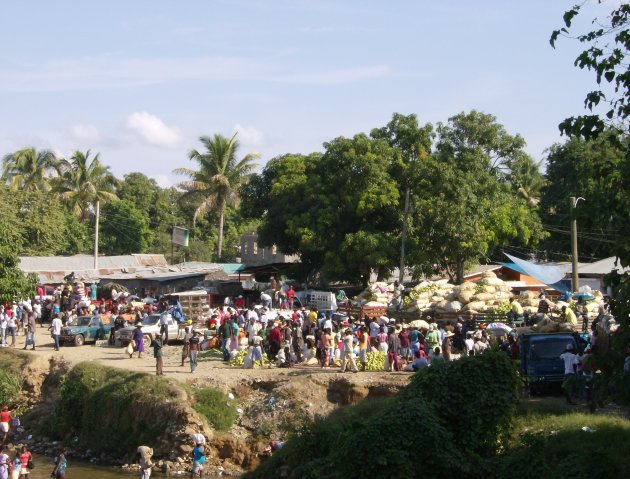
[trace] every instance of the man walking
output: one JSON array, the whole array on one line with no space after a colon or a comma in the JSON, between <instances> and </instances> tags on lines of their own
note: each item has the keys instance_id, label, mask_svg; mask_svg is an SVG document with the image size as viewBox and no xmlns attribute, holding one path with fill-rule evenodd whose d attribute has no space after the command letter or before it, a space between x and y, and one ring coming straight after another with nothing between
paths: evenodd
<instances>
[{"instance_id":1,"label":"man walking","mask_svg":"<svg viewBox=\"0 0 630 479\"><path fill-rule=\"evenodd\" d=\"M51 333L54 343L54 350L59 352L59 341L61 330L63 324L58 313L53 319L50 327Z\"/></svg>"},{"instance_id":2,"label":"man walking","mask_svg":"<svg viewBox=\"0 0 630 479\"><path fill-rule=\"evenodd\" d=\"M353 355L353 336L351 328L347 328L344 332L343 341L342 361L341 368L341 372L344 373L346 369L346 365L350 363L353 373L357 373L358 371Z\"/></svg>"},{"instance_id":3,"label":"man walking","mask_svg":"<svg viewBox=\"0 0 630 479\"><path fill-rule=\"evenodd\" d=\"M198 331L193 331L192 337L188 340L189 346L189 354L191 373L194 373L197 366L197 358L199 350L199 346L200 340L198 336Z\"/></svg>"},{"instance_id":4,"label":"man walking","mask_svg":"<svg viewBox=\"0 0 630 479\"><path fill-rule=\"evenodd\" d=\"M156 375L163 375L163 360L162 341L160 337L156 336L151 342L151 346L154 350L154 357L156 360Z\"/></svg>"}]
</instances>

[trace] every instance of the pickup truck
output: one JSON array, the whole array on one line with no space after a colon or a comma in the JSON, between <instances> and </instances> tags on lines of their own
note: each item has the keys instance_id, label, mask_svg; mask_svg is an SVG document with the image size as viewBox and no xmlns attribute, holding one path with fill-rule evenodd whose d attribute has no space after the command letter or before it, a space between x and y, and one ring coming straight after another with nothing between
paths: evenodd
<instances>
[{"instance_id":1,"label":"pickup truck","mask_svg":"<svg viewBox=\"0 0 630 479\"><path fill-rule=\"evenodd\" d=\"M147 349L154 338L160 335L160 314L152 314L143 319L141 328L142 330L145 349ZM179 324L169 317L167 325L168 329L168 341L185 339L185 332L184 327L180 329ZM127 346L133 339L134 330L136 329L135 325L120 329L117 333L117 336L120 342L123 346Z\"/></svg>"},{"instance_id":2,"label":"pickup truck","mask_svg":"<svg viewBox=\"0 0 630 479\"><path fill-rule=\"evenodd\" d=\"M89 341L95 342L98 339L105 339L109 334L112 327L108 320L97 316L80 316L71 323L61 329L60 344L72 344L80 346Z\"/></svg>"},{"instance_id":3,"label":"pickup truck","mask_svg":"<svg viewBox=\"0 0 630 479\"><path fill-rule=\"evenodd\" d=\"M520 350L520 373L528 380L530 392L539 392L544 385L561 384L564 379L564 364L559 356L566 350L567 344L573 344L575 350L581 354L589 342L581 333L562 332L564 333L532 333L519 336Z\"/></svg>"}]
</instances>

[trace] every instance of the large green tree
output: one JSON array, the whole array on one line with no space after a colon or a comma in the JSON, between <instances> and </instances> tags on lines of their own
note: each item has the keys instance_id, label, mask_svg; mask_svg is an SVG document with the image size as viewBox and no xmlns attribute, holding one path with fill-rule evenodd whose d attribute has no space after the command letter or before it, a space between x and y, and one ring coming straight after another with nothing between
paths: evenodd
<instances>
[{"instance_id":1,"label":"large green tree","mask_svg":"<svg viewBox=\"0 0 630 479\"><path fill-rule=\"evenodd\" d=\"M90 149L86 152L75 151L70 160L62 159L59 163L60 176L54 181L54 191L58 193L62 199L76 214L81 221L85 221L97 201L115 201L117 197L114 192L117 181L110 171L109 166L105 166L100 162L99 153L90 159Z\"/></svg>"},{"instance_id":2,"label":"large green tree","mask_svg":"<svg viewBox=\"0 0 630 479\"><path fill-rule=\"evenodd\" d=\"M287 155L271 160L260 175L253 178L244 194L243 212L249 216L262 218L259 232L259 244L267 246L276 245L282 252L299 255L307 270L321 273L328 280L347 280L367 282L372 271L384 275L395 266L402 213L399 207L400 195L398 185L390 174L391 165L398 161L398 152L386 142L361 134L351 138L338 138L324 144L325 153L307 155Z\"/></svg>"},{"instance_id":3,"label":"large green tree","mask_svg":"<svg viewBox=\"0 0 630 479\"><path fill-rule=\"evenodd\" d=\"M8 183L9 187L15 191L48 191L50 188L49 176L53 173L57 171L58 161L54 154L48 150L41 150L39 151L32 147L27 147L7 155L3 158L2 173L2 180Z\"/></svg>"},{"instance_id":4,"label":"large green tree","mask_svg":"<svg viewBox=\"0 0 630 479\"><path fill-rule=\"evenodd\" d=\"M536 211L512 189L506 179L510 172L510 164L523 154L524 140L519 136L510 136L492 115L473 111L453 116L447 123L438 125L439 138L433 156L418 164L413 176L417 181L412 193L415 208L410 251L418 274L446 273L457 283L463 281L464 268L488 257L489 250L508 244L517 238L523 245L534 244L543 234Z\"/></svg>"},{"instance_id":5,"label":"large green tree","mask_svg":"<svg viewBox=\"0 0 630 479\"><path fill-rule=\"evenodd\" d=\"M615 244L619 237L618 232L621 225L618 218L624 218L623 222L630 222L630 211L624 207L623 196L628 194L618 184L627 175L624 171L627 140L612 132L600 136L595 140L586 140L574 137L562 144L555 144L548 150L546 175L547 183L544 188L540 208L544 226L551 234L543 243L541 249L545 251L548 258L556 260L569 259L571 254L570 235L570 220L576 218L578 226L578 241L580 256L586 259L604 258L616 254L617 250ZM574 211L572 218L569 200L572 196L585 198ZM616 139L612 142L608 135L615 135ZM565 254L564 258L558 254Z\"/></svg>"},{"instance_id":6,"label":"large green tree","mask_svg":"<svg viewBox=\"0 0 630 479\"><path fill-rule=\"evenodd\" d=\"M128 200L117 201L105 203L102 209L102 224L100 230L100 250L107 255L121 255L147 252L152 240L153 234L149 224L149 218L141 212Z\"/></svg>"},{"instance_id":7,"label":"large green tree","mask_svg":"<svg viewBox=\"0 0 630 479\"><path fill-rule=\"evenodd\" d=\"M193 218L193 224L200 217L215 209L219 214L218 225L217 256L220 261L222 257L223 236L225 209L228 204L238 204L238 193L241 185L247 181L255 165L255 160L260 157L258 153L248 153L243 158L238 159L239 142L234 134L230 139L216 133L213 137L201 136L200 141L205 149L204 153L194 149L189 153L190 159L198 163L199 169L178 168L174 172L190 177L188 181L180 182L179 187L184 190L181 200L197 202L199 204L195 211Z\"/></svg>"},{"instance_id":8,"label":"large green tree","mask_svg":"<svg viewBox=\"0 0 630 479\"><path fill-rule=\"evenodd\" d=\"M433 136L434 136L432 124L419 125L416 114L411 114L406 116L399 113L394 113L391 120L385 127L372 129L371 137L385 140L400 153L398 162L392 164L391 173L398 183L404 195L401 236L401 243L399 269L399 281L403 281L405 266L405 246L410 212L412 207L410 200L410 193L413 185L414 179L411 171L415 163L427 158L430 152Z\"/></svg>"},{"instance_id":9,"label":"large green tree","mask_svg":"<svg viewBox=\"0 0 630 479\"><path fill-rule=\"evenodd\" d=\"M29 297L34 294L37 279L34 274L25 275L19 268L19 262L18 253L20 246L20 238L7 222L0 218L0 303L3 303Z\"/></svg>"}]
</instances>

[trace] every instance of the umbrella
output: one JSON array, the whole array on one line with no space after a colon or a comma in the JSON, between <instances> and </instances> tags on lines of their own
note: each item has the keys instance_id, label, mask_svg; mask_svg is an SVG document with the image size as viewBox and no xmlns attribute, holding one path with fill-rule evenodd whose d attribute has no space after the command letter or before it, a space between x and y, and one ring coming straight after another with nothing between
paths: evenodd
<instances>
[{"instance_id":1,"label":"umbrella","mask_svg":"<svg viewBox=\"0 0 630 479\"><path fill-rule=\"evenodd\" d=\"M509 332L513 329L511 327L503 323L499 322L495 322L487 325L486 329L493 330L499 330L505 332Z\"/></svg>"},{"instance_id":2,"label":"umbrella","mask_svg":"<svg viewBox=\"0 0 630 479\"><path fill-rule=\"evenodd\" d=\"M579 293L575 293L572 297L572 299L577 300L581 299L585 301L591 301L595 299L595 296L589 292L577 292Z\"/></svg>"},{"instance_id":3,"label":"umbrella","mask_svg":"<svg viewBox=\"0 0 630 479\"><path fill-rule=\"evenodd\" d=\"M428 323L424 320L420 320L415 320L409 323L409 326L412 327L416 327L420 329L429 329L429 323Z\"/></svg>"}]
</instances>

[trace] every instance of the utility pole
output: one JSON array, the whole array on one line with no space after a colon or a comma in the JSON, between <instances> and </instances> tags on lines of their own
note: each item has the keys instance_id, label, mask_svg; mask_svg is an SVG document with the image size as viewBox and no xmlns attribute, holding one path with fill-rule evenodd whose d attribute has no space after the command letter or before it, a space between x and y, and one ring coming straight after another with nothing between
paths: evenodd
<instances>
[{"instance_id":1,"label":"utility pole","mask_svg":"<svg viewBox=\"0 0 630 479\"><path fill-rule=\"evenodd\" d=\"M100 208L100 202L98 199L96 202L96 210L95 229L94 252L94 269L97 270L98 268L98 254L99 234L99 230Z\"/></svg>"},{"instance_id":2,"label":"utility pole","mask_svg":"<svg viewBox=\"0 0 630 479\"><path fill-rule=\"evenodd\" d=\"M408 187L406 188L405 197L404 214L403 221L401 239L401 251L400 255L399 276L399 284L403 284L404 277L405 261L405 245L407 233L409 211L410 193L410 188Z\"/></svg>"},{"instance_id":3,"label":"utility pole","mask_svg":"<svg viewBox=\"0 0 630 479\"><path fill-rule=\"evenodd\" d=\"M171 247L171 265L175 264L174 263L174 244L173 239L175 226L173 225L172 224L172 228Z\"/></svg>"},{"instance_id":4,"label":"utility pole","mask_svg":"<svg viewBox=\"0 0 630 479\"><path fill-rule=\"evenodd\" d=\"M583 198L570 197L570 205L571 227L571 235L572 257L572 292L574 293L578 292L579 288L578 259L577 228L577 222L575 216L575 210L578 200Z\"/></svg>"}]
</instances>

